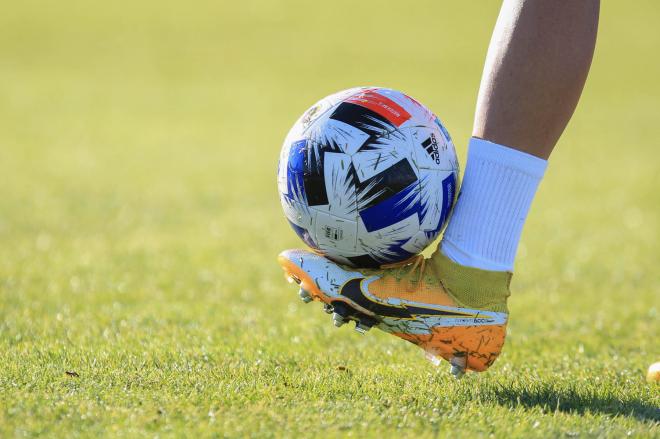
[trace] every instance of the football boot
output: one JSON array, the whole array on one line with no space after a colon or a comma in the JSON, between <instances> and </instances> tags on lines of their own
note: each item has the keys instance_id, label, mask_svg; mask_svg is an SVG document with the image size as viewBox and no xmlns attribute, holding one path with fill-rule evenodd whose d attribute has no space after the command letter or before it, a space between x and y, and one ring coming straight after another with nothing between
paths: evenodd
<instances>
[{"instance_id":1,"label":"football boot","mask_svg":"<svg viewBox=\"0 0 660 439\"><path fill-rule=\"evenodd\" d=\"M277 258L288 280L300 286L299 295L304 302L321 301L336 327L354 321L356 331L363 333L375 327L419 346L436 365L444 359L450 362L452 375L459 377L466 371L486 371L499 356L504 343L508 318L507 300L512 273L487 271L455 264L438 249L428 260L419 255L405 261L382 266L378 269L361 269L340 265L318 254L308 251L295 249L282 252Z\"/></svg>"}]
</instances>

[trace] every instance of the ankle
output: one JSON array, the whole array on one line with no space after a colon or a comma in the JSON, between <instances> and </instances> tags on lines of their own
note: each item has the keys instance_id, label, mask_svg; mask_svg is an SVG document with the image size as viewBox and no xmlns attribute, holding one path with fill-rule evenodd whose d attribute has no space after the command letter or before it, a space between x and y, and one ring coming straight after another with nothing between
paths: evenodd
<instances>
[{"instance_id":1,"label":"ankle","mask_svg":"<svg viewBox=\"0 0 660 439\"><path fill-rule=\"evenodd\" d=\"M429 273L437 278L450 296L462 307L508 313L506 302L510 292L509 287L512 276L512 272L502 271L489 271L461 265L451 260L438 248L427 262Z\"/></svg>"}]
</instances>

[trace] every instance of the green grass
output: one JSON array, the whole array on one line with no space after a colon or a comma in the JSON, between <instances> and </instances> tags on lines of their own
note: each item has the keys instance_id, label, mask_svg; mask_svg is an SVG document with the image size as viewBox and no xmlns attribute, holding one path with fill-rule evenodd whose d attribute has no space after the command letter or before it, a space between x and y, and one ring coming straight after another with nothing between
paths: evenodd
<instances>
[{"instance_id":1,"label":"green grass","mask_svg":"<svg viewBox=\"0 0 660 439\"><path fill-rule=\"evenodd\" d=\"M483 60L498 2L297 2L289 1L143 2L35 1L8 2L0 16L0 437L47 436L51 437L370 436L460 437L660 436L660 388L643 381L647 365L659 360L660 216L659 34L660 7L656 1L604 2L597 54L581 106L554 155L526 227L513 284L510 333L503 355L489 372L455 381L425 360L418 348L381 333L362 336L347 329L335 330L317 304L304 306L283 279L274 257L281 249L301 245L283 219L276 193L275 168L281 140L297 116L317 98L353 85L376 84L402 89L428 105L446 121L463 159Z\"/></svg>"}]
</instances>

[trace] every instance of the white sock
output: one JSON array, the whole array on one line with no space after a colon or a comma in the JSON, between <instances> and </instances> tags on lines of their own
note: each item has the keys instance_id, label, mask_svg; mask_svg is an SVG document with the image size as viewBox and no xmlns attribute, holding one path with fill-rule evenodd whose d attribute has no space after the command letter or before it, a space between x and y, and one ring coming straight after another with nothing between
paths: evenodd
<instances>
[{"instance_id":1,"label":"white sock","mask_svg":"<svg viewBox=\"0 0 660 439\"><path fill-rule=\"evenodd\" d=\"M462 265L493 271L513 271L514 260L525 220L539 184L547 166L547 161L532 155L501 145L477 138L471 138L469 146L467 164L459 196L443 238L441 245L441 251L452 260Z\"/></svg>"}]
</instances>

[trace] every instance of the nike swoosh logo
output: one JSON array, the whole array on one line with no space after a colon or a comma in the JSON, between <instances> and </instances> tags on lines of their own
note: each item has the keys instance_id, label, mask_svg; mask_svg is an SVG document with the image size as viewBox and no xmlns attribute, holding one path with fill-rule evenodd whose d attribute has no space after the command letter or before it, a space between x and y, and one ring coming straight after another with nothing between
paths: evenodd
<instances>
[{"instance_id":1,"label":"nike swoosh logo","mask_svg":"<svg viewBox=\"0 0 660 439\"><path fill-rule=\"evenodd\" d=\"M414 315L437 316L468 317L474 316L471 314L413 306L402 305L398 306L374 301L367 297L361 287L361 282L366 278L354 278L345 283L341 288L340 295L344 296L364 308L380 316L386 317L403 318L411 319Z\"/></svg>"}]
</instances>

